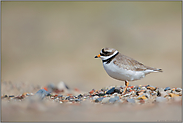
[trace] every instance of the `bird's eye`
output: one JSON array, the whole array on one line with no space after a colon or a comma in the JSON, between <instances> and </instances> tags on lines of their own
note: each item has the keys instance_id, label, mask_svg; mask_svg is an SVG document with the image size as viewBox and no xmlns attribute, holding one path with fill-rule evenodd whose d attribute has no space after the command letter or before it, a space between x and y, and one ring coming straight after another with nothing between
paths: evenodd
<instances>
[{"instance_id":1,"label":"bird's eye","mask_svg":"<svg viewBox=\"0 0 183 123\"><path fill-rule=\"evenodd\" d=\"M105 52L103 48L102 51L103 54Z\"/></svg>"}]
</instances>

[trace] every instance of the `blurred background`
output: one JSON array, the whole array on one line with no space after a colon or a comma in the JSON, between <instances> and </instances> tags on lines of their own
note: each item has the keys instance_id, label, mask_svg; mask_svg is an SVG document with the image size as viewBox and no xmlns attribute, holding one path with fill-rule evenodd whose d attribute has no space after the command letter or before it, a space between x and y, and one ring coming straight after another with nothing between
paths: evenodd
<instances>
[{"instance_id":1,"label":"blurred background","mask_svg":"<svg viewBox=\"0 0 183 123\"><path fill-rule=\"evenodd\" d=\"M133 58L149 66L163 69L163 73L155 73L148 75L143 79L129 83L132 85L145 85L147 84L159 87L181 87L182 66L181 55L182 37L181 2L115 2L36 2L17 2L3 1L2 4L2 55L2 81L10 81L14 83L23 82L42 85L43 86L52 83L58 84L60 81L64 81L70 88L78 88L85 91L88 91L94 88L99 90L103 87L114 85L124 85L124 83L109 77L103 68L102 61L99 59L94 59L94 56L99 54L100 50L105 47L111 47L116 49L123 54Z\"/></svg>"}]
</instances>

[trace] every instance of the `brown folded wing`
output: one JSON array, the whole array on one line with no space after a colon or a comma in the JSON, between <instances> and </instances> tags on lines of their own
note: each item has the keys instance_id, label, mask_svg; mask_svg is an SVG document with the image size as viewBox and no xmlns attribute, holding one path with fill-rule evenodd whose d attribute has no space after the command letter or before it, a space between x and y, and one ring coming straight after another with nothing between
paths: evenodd
<instances>
[{"instance_id":1,"label":"brown folded wing","mask_svg":"<svg viewBox=\"0 0 183 123\"><path fill-rule=\"evenodd\" d=\"M113 62L115 63L113 64L115 64L121 68L129 70L138 71L144 71L148 69L152 70L156 70L158 69L146 66L132 58L129 57L121 54L119 54L116 56L116 60L115 58Z\"/></svg>"}]
</instances>

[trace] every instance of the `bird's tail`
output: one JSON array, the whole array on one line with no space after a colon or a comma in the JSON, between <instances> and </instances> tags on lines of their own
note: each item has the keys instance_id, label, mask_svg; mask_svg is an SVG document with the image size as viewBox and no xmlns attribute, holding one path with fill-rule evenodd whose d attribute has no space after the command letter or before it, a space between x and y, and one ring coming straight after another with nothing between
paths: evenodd
<instances>
[{"instance_id":1,"label":"bird's tail","mask_svg":"<svg viewBox=\"0 0 183 123\"><path fill-rule=\"evenodd\" d=\"M154 72L163 72L162 69L155 69Z\"/></svg>"}]
</instances>

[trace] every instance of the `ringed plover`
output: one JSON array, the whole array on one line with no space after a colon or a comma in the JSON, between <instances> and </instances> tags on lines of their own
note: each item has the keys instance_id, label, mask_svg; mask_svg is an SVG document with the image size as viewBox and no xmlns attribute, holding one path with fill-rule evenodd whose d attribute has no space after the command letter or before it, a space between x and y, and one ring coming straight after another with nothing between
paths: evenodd
<instances>
[{"instance_id":1,"label":"ringed plover","mask_svg":"<svg viewBox=\"0 0 183 123\"><path fill-rule=\"evenodd\" d=\"M153 67L150 67L146 66L139 62L134 59L127 56L123 55L116 50L117 49L109 48L103 48L100 52L100 54L94 57L97 58L101 58L103 63L103 66L108 75L113 78L118 80L125 81L125 84L126 86L123 92L123 94L125 94L128 86L129 84L128 80L129 81L139 80L143 78L148 74L154 72L162 72L162 69L158 69Z\"/></svg>"}]
</instances>

